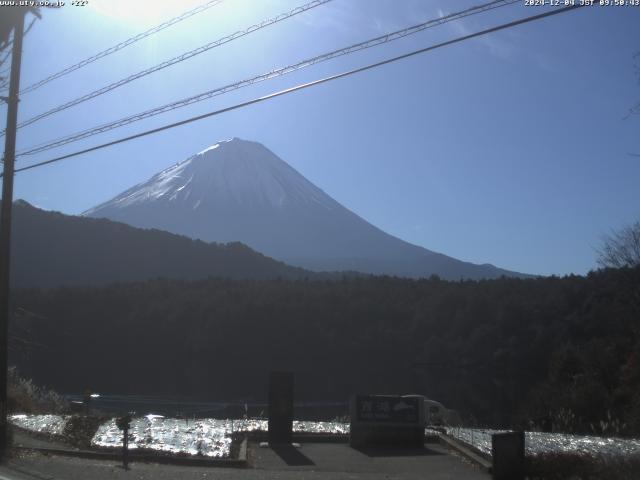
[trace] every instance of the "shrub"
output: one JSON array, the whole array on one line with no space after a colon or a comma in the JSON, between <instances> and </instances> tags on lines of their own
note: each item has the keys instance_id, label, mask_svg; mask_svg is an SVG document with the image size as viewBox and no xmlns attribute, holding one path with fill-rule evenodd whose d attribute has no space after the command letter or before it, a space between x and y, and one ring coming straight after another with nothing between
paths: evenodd
<instances>
[{"instance_id":1,"label":"shrub","mask_svg":"<svg viewBox=\"0 0 640 480\"><path fill-rule=\"evenodd\" d=\"M68 411L68 403L61 395L54 391L34 384L32 380L20 376L15 367L8 368L8 412L33 413L64 413Z\"/></svg>"}]
</instances>

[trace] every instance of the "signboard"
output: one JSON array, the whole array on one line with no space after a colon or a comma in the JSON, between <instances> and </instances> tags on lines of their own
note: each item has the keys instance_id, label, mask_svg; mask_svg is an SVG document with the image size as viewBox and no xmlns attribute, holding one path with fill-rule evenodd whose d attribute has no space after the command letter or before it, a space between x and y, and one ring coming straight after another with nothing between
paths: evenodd
<instances>
[{"instance_id":1,"label":"signboard","mask_svg":"<svg viewBox=\"0 0 640 480\"><path fill-rule=\"evenodd\" d=\"M422 448L424 444L424 397L416 395L355 395L351 400L350 445L355 448L370 446L384 446Z\"/></svg>"},{"instance_id":2,"label":"signboard","mask_svg":"<svg viewBox=\"0 0 640 480\"><path fill-rule=\"evenodd\" d=\"M399 423L414 424L420 422L420 404L422 400L418 397L411 397L384 395L357 395L355 400L356 416L357 421L362 422L391 423Z\"/></svg>"}]
</instances>

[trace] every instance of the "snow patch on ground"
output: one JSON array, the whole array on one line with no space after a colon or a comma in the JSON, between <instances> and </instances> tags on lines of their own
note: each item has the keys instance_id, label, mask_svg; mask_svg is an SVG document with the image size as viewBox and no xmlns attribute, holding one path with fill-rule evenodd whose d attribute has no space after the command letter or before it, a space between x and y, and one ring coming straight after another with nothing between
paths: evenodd
<instances>
[{"instance_id":1,"label":"snow patch on ground","mask_svg":"<svg viewBox=\"0 0 640 480\"><path fill-rule=\"evenodd\" d=\"M62 435L70 417L69 416L55 415L35 415L17 414L15 415L10 415L9 418L10 423L29 431L54 435Z\"/></svg>"},{"instance_id":2,"label":"snow patch on ground","mask_svg":"<svg viewBox=\"0 0 640 480\"><path fill-rule=\"evenodd\" d=\"M177 454L200 455L210 457L226 457L230 456L231 435L236 432L268 431L268 421L256 419L237 420L223 419L197 419L193 420L166 418L155 415L147 415L146 417L134 418L131 423L129 447L133 449L148 449ZM345 434L349 432L349 424L334 422L293 421L293 432ZM122 446L122 432L116 425L114 418L99 427L92 441L93 446L118 448Z\"/></svg>"},{"instance_id":3,"label":"snow patch on ground","mask_svg":"<svg viewBox=\"0 0 640 480\"><path fill-rule=\"evenodd\" d=\"M539 455L551 453L577 454L581 455L606 457L613 456L640 455L640 439L626 439L613 437L588 436L557 433L525 432L525 451L527 456ZM446 429L448 435L475 447L483 453L491 456L491 439L493 434L506 432L506 430L476 429L452 427Z\"/></svg>"}]
</instances>

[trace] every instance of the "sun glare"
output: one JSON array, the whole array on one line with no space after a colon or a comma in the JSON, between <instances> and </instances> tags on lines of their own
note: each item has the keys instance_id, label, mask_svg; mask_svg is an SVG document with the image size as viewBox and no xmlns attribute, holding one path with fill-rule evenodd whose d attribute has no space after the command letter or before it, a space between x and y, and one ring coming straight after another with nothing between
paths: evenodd
<instances>
[{"instance_id":1,"label":"sun glare","mask_svg":"<svg viewBox=\"0 0 640 480\"><path fill-rule=\"evenodd\" d=\"M94 10L101 14L119 21L130 23L134 23L142 25L155 24L171 18L204 3L204 0L92 0L89 4Z\"/></svg>"}]
</instances>

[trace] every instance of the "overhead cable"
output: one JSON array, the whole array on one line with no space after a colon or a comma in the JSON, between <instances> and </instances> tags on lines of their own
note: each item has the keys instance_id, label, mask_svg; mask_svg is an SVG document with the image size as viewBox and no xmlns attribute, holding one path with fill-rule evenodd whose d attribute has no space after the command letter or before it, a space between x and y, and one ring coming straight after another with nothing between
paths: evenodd
<instances>
[{"instance_id":1,"label":"overhead cable","mask_svg":"<svg viewBox=\"0 0 640 480\"><path fill-rule=\"evenodd\" d=\"M201 5L167 21L106 49L64 69L22 89L20 94L24 94L35 90L46 84L70 73L86 66L104 57L114 53L147 37L163 30L184 20L207 10L212 7L217 5L224 0L211 0Z\"/></svg>"},{"instance_id":2,"label":"overhead cable","mask_svg":"<svg viewBox=\"0 0 640 480\"><path fill-rule=\"evenodd\" d=\"M475 38L484 35L571 11L582 7L585 5L575 5L555 9L539 14L527 17L456 38L384 60L351 70L286 89L210 112L139 133L61 156L16 169L15 173L40 167L91 152L170 129L252 105L301 90L366 71L420 54L428 52L447 46Z\"/></svg>"},{"instance_id":3,"label":"overhead cable","mask_svg":"<svg viewBox=\"0 0 640 480\"><path fill-rule=\"evenodd\" d=\"M335 58L396 40L442 24L497 8L520 2L520 0L495 0L465 10L429 20L413 26L386 34L336 50L326 53L246 79L176 101L139 113L126 117L31 147L19 152L16 157L34 154L84 139L94 135L102 133L154 116L199 102L245 87L293 72Z\"/></svg>"},{"instance_id":4,"label":"overhead cable","mask_svg":"<svg viewBox=\"0 0 640 480\"><path fill-rule=\"evenodd\" d=\"M30 125L40 120L94 98L104 94L138 79L191 58L212 49L247 35L321 5L328 3L333 0L313 0L313 1L254 25L244 30L239 31L168 60L152 67L141 71L77 98L23 121L18 124L18 128Z\"/></svg>"}]
</instances>

